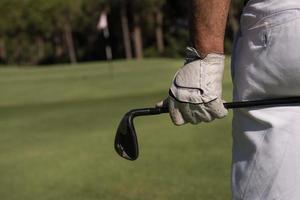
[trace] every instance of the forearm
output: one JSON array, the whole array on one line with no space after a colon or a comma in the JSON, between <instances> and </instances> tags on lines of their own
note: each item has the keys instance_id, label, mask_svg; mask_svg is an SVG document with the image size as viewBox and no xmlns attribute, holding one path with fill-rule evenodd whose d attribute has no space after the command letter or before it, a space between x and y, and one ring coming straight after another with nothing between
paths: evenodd
<instances>
[{"instance_id":1,"label":"forearm","mask_svg":"<svg viewBox=\"0 0 300 200\"><path fill-rule=\"evenodd\" d=\"M190 0L191 11L190 22L190 29L191 41L193 45L202 56L205 56L210 53L224 53L224 38L227 19L230 4L231 0Z\"/></svg>"}]
</instances>

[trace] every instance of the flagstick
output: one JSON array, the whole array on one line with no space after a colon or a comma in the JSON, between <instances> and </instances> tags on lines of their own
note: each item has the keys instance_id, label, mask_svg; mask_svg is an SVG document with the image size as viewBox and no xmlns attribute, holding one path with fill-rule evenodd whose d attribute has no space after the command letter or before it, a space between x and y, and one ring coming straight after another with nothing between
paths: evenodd
<instances>
[{"instance_id":1,"label":"flagstick","mask_svg":"<svg viewBox=\"0 0 300 200\"><path fill-rule=\"evenodd\" d=\"M106 59L108 63L108 69L109 73L112 78L114 77L114 70L112 60L112 49L110 43L110 35L108 26L107 15L107 10L101 13L98 24L97 23L97 28L100 32L103 31L104 41L105 39L105 47Z\"/></svg>"},{"instance_id":2,"label":"flagstick","mask_svg":"<svg viewBox=\"0 0 300 200\"><path fill-rule=\"evenodd\" d=\"M107 26L103 31L104 36L106 45L105 46L106 57L108 64L108 70L111 77L114 78L114 67L112 61L112 49L110 45L110 39L109 41L110 35L109 30Z\"/></svg>"}]
</instances>

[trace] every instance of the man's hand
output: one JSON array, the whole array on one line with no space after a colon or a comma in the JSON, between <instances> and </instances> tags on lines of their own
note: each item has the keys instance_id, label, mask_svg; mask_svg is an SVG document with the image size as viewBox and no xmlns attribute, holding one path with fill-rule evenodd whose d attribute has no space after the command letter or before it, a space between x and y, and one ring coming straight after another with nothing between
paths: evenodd
<instances>
[{"instance_id":1,"label":"man's hand","mask_svg":"<svg viewBox=\"0 0 300 200\"><path fill-rule=\"evenodd\" d=\"M189 0L190 4L190 34L191 42L194 48L187 48L186 63L175 75L170 91L170 96L164 101L168 104L171 118L176 125L180 125L188 123L196 124L203 121L208 123L216 118L221 118L227 115L227 110L223 107L222 94L222 81L224 66L224 39L227 16L231 0ZM162 106L163 102L156 105Z\"/></svg>"},{"instance_id":2,"label":"man's hand","mask_svg":"<svg viewBox=\"0 0 300 200\"><path fill-rule=\"evenodd\" d=\"M217 118L222 118L227 115L227 111L223 105L222 94L222 84L224 65L224 55L216 54L208 54L203 60L194 48L187 49L186 61L185 65L180 69L178 71L175 76L169 92L169 96L165 101L169 107L169 112L172 120L175 125L181 125L188 123L196 124L202 122L209 122ZM156 106L162 106L162 103L161 103Z\"/></svg>"}]
</instances>

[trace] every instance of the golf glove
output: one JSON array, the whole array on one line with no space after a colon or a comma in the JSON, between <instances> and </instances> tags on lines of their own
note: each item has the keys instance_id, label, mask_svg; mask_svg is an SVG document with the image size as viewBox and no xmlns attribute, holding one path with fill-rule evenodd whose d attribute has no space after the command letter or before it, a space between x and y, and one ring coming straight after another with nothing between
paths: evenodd
<instances>
[{"instance_id":1,"label":"golf glove","mask_svg":"<svg viewBox=\"0 0 300 200\"><path fill-rule=\"evenodd\" d=\"M222 84L225 56L220 54L208 54L203 60L194 48L190 48L188 47L186 51L186 61L183 67L176 73L169 91L169 97L163 102L169 105L169 112L172 120L175 125L181 125L188 123L196 124L202 122L209 122L217 118L224 118L227 114L227 109L223 106L222 93ZM163 106L163 103L158 103L157 106Z\"/></svg>"}]
</instances>

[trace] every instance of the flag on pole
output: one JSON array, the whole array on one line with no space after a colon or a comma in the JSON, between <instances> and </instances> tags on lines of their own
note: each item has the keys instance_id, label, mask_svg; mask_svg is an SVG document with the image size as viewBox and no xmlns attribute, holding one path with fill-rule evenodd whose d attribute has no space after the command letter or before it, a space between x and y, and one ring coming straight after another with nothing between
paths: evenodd
<instances>
[{"instance_id":1,"label":"flag on pole","mask_svg":"<svg viewBox=\"0 0 300 200\"><path fill-rule=\"evenodd\" d=\"M106 57L108 61L111 61L112 59L112 51L111 46L109 40L110 40L110 36L108 24L107 15L107 11L102 11L100 15L100 17L97 26L97 30L101 32L103 32L103 34L105 41L105 47Z\"/></svg>"},{"instance_id":2,"label":"flag on pole","mask_svg":"<svg viewBox=\"0 0 300 200\"><path fill-rule=\"evenodd\" d=\"M97 29L100 31L108 28L107 14L106 12L102 12L99 19L97 26Z\"/></svg>"}]
</instances>

